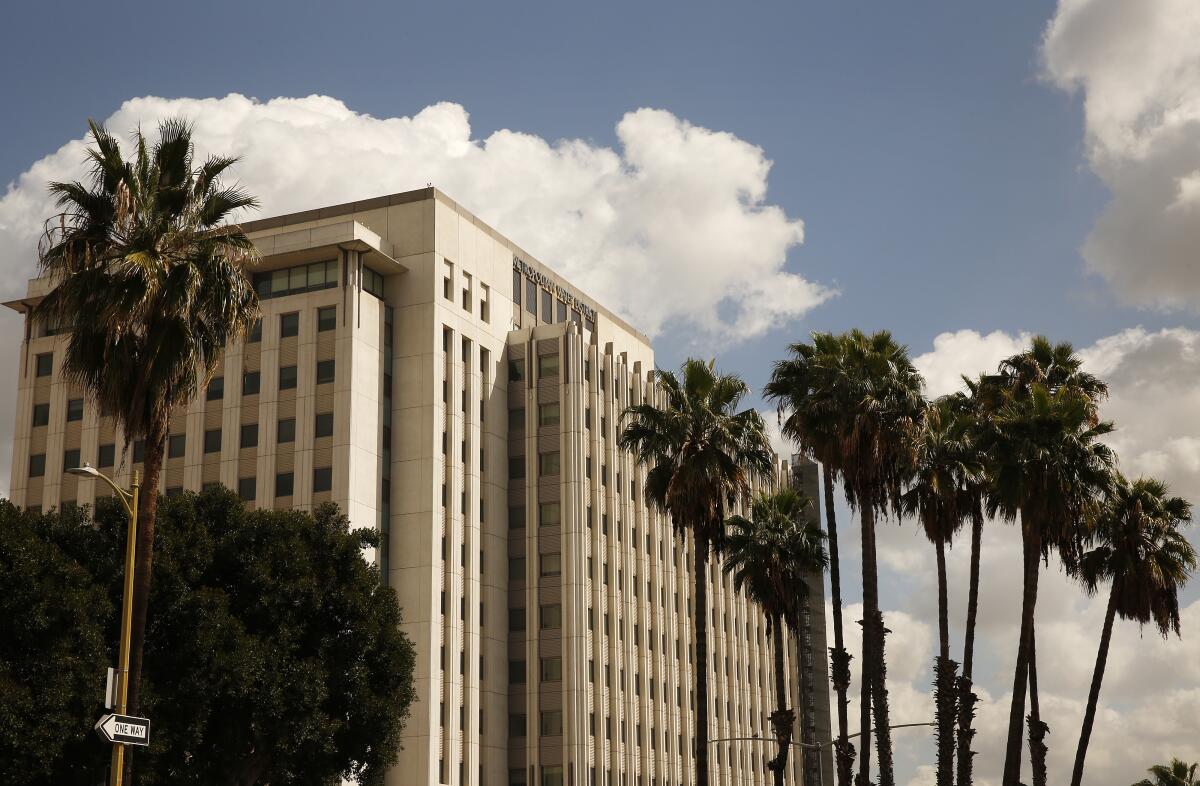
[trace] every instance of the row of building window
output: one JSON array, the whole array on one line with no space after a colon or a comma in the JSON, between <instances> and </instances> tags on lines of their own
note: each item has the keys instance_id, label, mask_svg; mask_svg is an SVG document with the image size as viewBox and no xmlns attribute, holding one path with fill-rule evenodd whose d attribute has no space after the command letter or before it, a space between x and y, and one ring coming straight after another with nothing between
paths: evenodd
<instances>
[{"instance_id":1,"label":"row of building window","mask_svg":"<svg viewBox=\"0 0 1200 786\"><path fill-rule=\"evenodd\" d=\"M463 310L472 313L474 300L472 275L465 271L461 271L461 306ZM448 301L454 302L454 264L448 260L444 260L443 293L443 298ZM489 286L480 282L479 319L485 323L490 322L490 290Z\"/></svg>"},{"instance_id":2,"label":"row of building window","mask_svg":"<svg viewBox=\"0 0 1200 786\"><path fill-rule=\"evenodd\" d=\"M315 377L317 385L333 383L336 378L336 365L334 359L317 360ZM261 371L256 370L243 372L241 389L243 396L259 395L261 387ZM298 379L298 371L295 365L279 366L279 391L297 389ZM224 399L225 381L223 376L216 376L211 379L206 390L206 400L211 401Z\"/></svg>"},{"instance_id":3,"label":"row of building window","mask_svg":"<svg viewBox=\"0 0 1200 786\"><path fill-rule=\"evenodd\" d=\"M525 310L535 317L539 315L538 300L538 292L541 291L541 322L546 323L561 323L570 320L585 327L590 331L594 330L595 323L591 317L584 318L581 312L568 306L564 301L555 297L553 293L541 287L531 279L526 279L520 271L513 270L513 302L518 307L524 304ZM524 282L524 296L522 292L522 282Z\"/></svg>"},{"instance_id":4,"label":"row of building window","mask_svg":"<svg viewBox=\"0 0 1200 786\"><path fill-rule=\"evenodd\" d=\"M543 355L538 355L536 364L537 376L539 380L545 378L558 376L560 372L560 361L558 353ZM525 380L525 359L512 359L509 363L509 382L517 382Z\"/></svg>"},{"instance_id":5,"label":"row of building window","mask_svg":"<svg viewBox=\"0 0 1200 786\"><path fill-rule=\"evenodd\" d=\"M336 260L331 260L254 274L253 279L254 285L260 299L267 299L337 287L338 280Z\"/></svg>"},{"instance_id":6,"label":"row of building window","mask_svg":"<svg viewBox=\"0 0 1200 786\"><path fill-rule=\"evenodd\" d=\"M259 445L259 423L240 425L239 448L253 448ZM333 437L333 412L316 414L314 420L314 438ZM295 442L295 418L282 418L277 421L277 444ZM209 429L203 433L203 453L208 454L220 452L222 445L222 429ZM167 455L168 459L184 457L186 449L186 438L183 433L168 436L167 445ZM98 468L112 467L115 462L115 444L99 445ZM42 477L45 472L45 454L34 454L30 456L29 477ZM64 450L64 470L80 467L80 449ZM140 440L134 443L133 458L134 464L144 460L144 443Z\"/></svg>"}]
</instances>

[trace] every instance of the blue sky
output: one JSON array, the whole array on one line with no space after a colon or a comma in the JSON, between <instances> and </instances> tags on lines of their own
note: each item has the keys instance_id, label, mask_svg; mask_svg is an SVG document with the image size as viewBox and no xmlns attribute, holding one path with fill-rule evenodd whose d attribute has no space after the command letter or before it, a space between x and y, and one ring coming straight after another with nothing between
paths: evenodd
<instances>
[{"instance_id":1,"label":"blue sky","mask_svg":"<svg viewBox=\"0 0 1200 786\"><path fill-rule=\"evenodd\" d=\"M0 232L18 236L19 197L39 187L25 172L83 134L86 117L108 118L135 97L191 98L331 96L355 115L406 119L439 102L454 102L470 113L470 140L496 140L505 128L547 141L584 140L590 150L622 150L631 140L616 130L624 115L644 106L755 146L773 163L761 201L804 223L804 243L782 245L786 272L839 292L819 305L796 309L726 342L669 313L655 339L660 365L719 349L719 363L759 386L785 345L815 330L890 329L920 357L935 394L950 389L958 371L979 371L1020 346L1023 333L1042 332L1085 348L1090 363L1113 379L1112 413L1123 427L1120 445L1130 470L1165 475L1178 490L1200 496L1200 318L1200 281L1183 197L1199 164L1200 120L1196 13L1180 0L1131 5L1112 0L988 3L543 3L284 3L261 0L250 3L107 3L100 15L66 3L18 4L6 10L0 97L6 107L0 181L17 183L0 208ZM1156 757L1200 752L1200 666L1171 683L1148 685L1135 628L1117 643L1110 707L1126 724L1163 714L1178 733L1149 733L1132 743L1137 757L1113 761L1097 783L1127 783ZM909 528L891 528L882 544L885 599L897 640L921 656L893 668L900 707L918 714L926 704L930 553ZM1092 650L1100 611L1064 582L1051 591L1044 618L1063 654ZM1091 660L1065 666L1055 720L1058 755L1069 754ZM1013 608L997 599L987 686L1002 709ZM1011 597L1017 588L1002 582L1016 564L1009 528L998 528L992 597ZM918 740L900 751L901 782L922 782L927 746ZM857 600L856 529L847 526L847 599ZM28 260L5 261L4 295L15 296ZM473 210L519 222L519 210L461 199ZM1043 37L1053 19L1057 27L1044 68ZM1200 603L1193 589L1187 613L1200 624ZM1153 652L1166 663L1180 651L1166 644ZM752 296L716 309L754 309ZM630 269L650 273L652 252ZM951 569L962 570L963 549L956 549ZM513 178L504 187L517 193L527 184Z\"/></svg>"}]
</instances>

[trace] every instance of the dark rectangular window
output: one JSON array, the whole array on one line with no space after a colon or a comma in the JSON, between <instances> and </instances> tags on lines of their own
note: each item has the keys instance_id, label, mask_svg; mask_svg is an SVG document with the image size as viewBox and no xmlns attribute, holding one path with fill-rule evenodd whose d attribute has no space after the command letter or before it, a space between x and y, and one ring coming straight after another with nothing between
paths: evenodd
<instances>
[{"instance_id":1,"label":"dark rectangular window","mask_svg":"<svg viewBox=\"0 0 1200 786\"><path fill-rule=\"evenodd\" d=\"M144 461L145 449L145 441L140 439L135 441L134 441L132 449L134 463L140 463Z\"/></svg>"},{"instance_id":2,"label":"dark rectangular window","mask_svg":"<svg viewBox=\"0 0 1200 786\"><path fill-rule=\"evenodd\" d=\"M262 333L262 319L260 318L255 320L249 332L249 343L257 343L261 341Z\"/></svg>"},{"instance_id":3,"label":"dark rectangular window","mask_svg":"<svg viewBox=\"0 0 1200 786\"><path fill-rule=\"evenodd\" d=\"M168 436L168 458L179 458L185 456L186 436L182 434Z\"/></svg>"},{"instance_id":4,"label":"dark rectangular window","mask_svg":"<svg viewBox=\"0 0 1200 786\"><path fill-rule=\"evenodd\" d=\"M32 454L29 459L29 477L40 477L44 476L45 470L45 454Z\"/></svg>"},{"instance_id":5,"label":"dark rectangular window","mask_svg":"<svg viewBox=\"0 0 1200 786\"><path fill-rule=\"evenodd\" d=\"M522 607L511 607L509 610L509 626L508 628L510 632L524 632L526 629L526 610Z\"/></svg>"},{"instance_id":6,"label":"dark rectangular window","mask_svg":"<svg viewBox=\"0 0 1200 786\"><path fill-rule=\"evenodd\" d=\"M280 337L285 338L298 336L299 326L299 316L298 312L293 312L280 315Z\"/></svg>"},{"instance_id":7,"label":"dark rectangular window","mask_svg":"<svg viewBox=\"0 0 1200 786\"><path fill-rule=\"evenodd\" d=\"M243 374L242 394L245 396L256 395L260 393L260 381L261 375L259 371L248 371Z\"/></svg>"},{"instance_id":8,"label":"dark rectangular window","mask_svg":"<svg viewBox=\"0 0 1200 786\"><path fill-rule=\"evenodd\" d=\"M553 308L553 304L554 300L552 294L546 290L542 290L541 318L543 322L552 322L554 317Z\"/></svg>"},{"instance_id":9,"label":"dark rectangular window","mask_svg":"<svg viewBox=\"0 0 1200 786\"><path fill-rule=\"evenodd\" d=\"M526 516L526 508L523 506L509 507L509 528L512 529L524 528L526 526L525 522Z\"/></svg>"},{"instance_id":10,"label":"dark rectangular window","mask_svg":"<svg viewBox=\"0 0 1200 786\"><path fill-rule=\"evenodd\" d=\"M289 443L295 441L295 418L287 418L285 419L279 419L277 425L277 443Z\"/></svg>"},{"instance_id":11,"label":"dark rectangular window","mask_svg":"<svg viewBox=\"0 0 1200 786\"><path fill-rule=\"evenodd\" d=\"M527 680L527 662L524 660L517 660L513 659L509 661L509 684L526 684Z\"/></svg>"},{"instance_id":12,"label":"dark rectangular window","mask_svg":"<svg viewBox=\"0 0 1200 786\"><path fill-rule=\"evenodd\" d=\"M105 444L99 446L98 457L98 467L112 467L115 463L115 444Z\"/></svg>"},{"instance_id":13,"label":"dark rectangular window","mask_svg":"<svg viewBox=\"0 0 1200 786\"><path fill-rule=\"evenodd\" d=\"M294 477L292 472L286 472L282 473L277 473L275 479L275 497L290 497L293 493L293 487Z\"/></svg>"},{"instance_id":14,"label":"dark rectangular window","mask_svg":"<svg viewBox=\"0 0 1200 786\"><path fill-rule=\"evenodd\" d=\"M509 733L510 737L527 737L527 716L523 713L512 713L509 717Z\"/></svg>"},{"instance_id":15,"label":"dark rectangular window","mask_svg":"<svg viewBox=\"0 0 1200 786\"><path fill-rule=\"evenodd\" d=\"M326 437L332 437L334 425L333 413L317 413L315 420L315 435L317 438Z\"/></svg>"},{"instance_id":16,"label":"dark rectangular window","mask_svg":"<svg viewBox=\"0 0 1200 786\"><path fill-rule=\"evenodd\" d=\"M243 424L240 428L239 448L253 448L258 446L258 423L252 424Z\"/></svg>"},{"instance_id":17,"label":"dark rectangular window","mask_svg":"<svg viewBox=\"0 0 1200 786\"><path fill-rule=\"evenodd\" d=\"M319 492L330 491L332 486L332 471L331 467L321 467L313 469L313 492Z\"/></svg>"},{"instance_id":18,"label":"dark rectangular window","mask_svg":"<svg viewBox=\"0 0 1200 786\"><path fill-rule=\"evenodd\" d=\"M53 371L53 353L36 354L36 376L41 377L50 376Z\"/></svg>"},{"instance_id":19,"label":"dark rectangular window","mask_svg":"<svg viewBox=\"0 0 1200 786\"><path fill-rule=\"evenodd\" d=\"M336 261L331 260L261 273L254 275L254 284L260 299L266 299L336 287L338 282Z\"/></svg>"},{"instance_id":20,"label":"dark rectangular window","mask_svg":"<svg viewBox=\"0 0 1200 786\"><path fill-rule=\"evenodd\" d=\"M369 268L363 266L363 290L381 299L384 299L384 276Z\"/></svg>"},{"instance_id":21,"label":"dark rectangular window","mask_svg":"<svg viewBox=\"0 0 1200 786\"><path fill-rule=\"evenodd\" d=\"M335 361L331 359L318 361L316 371L316 385L335 382Z\"/></svg>"},{"instance_id":22,"label":"dark rectangular window","mask_svg":"<svg viewBox=\"0 0 1200 786\"><path fill-rule=\"evenodd\" d=\"M69 449L64 452L63 469L64 471L77 468L81 465L80 449Z\"/></svg>"},{"instance_id":23,"label":"dark rectangular window","mask_svg":"<svg viewBox=\"0 0 1200 786\"><path fill-rule=\"evenodd\" d=\"M525 305L526 309L532 314L536 316L537 312L537 298L538 286L532 281L526 280Z\"/></svg>"},{"instance_id":24,"label":"dark rectangular window","mask_svg":"<svg viewBox=\"0 0 1200 786\"><path fill-rule=\"evenodd\" d=\"M67 422L79 421L83 419L84 403L82 398L77 399L70 399L67 404Z\"/></svg>"},{"instance_id":25,"label":"dark rectangular window","mask_svg":"<svg viewBox=\"0 0 1200 786\"><path fill-rule=\"evenodd\" d=\"M32 415L32 427L48 426L50 406L48 403L34 404Z\"/></svg>"},{"instance_id":26,"label":"dark rectangular window","mask_svg":"<svg viewBox=\"0 0 1200 786\"><path fill-rule=\"evenodd\" d=\"M557 322L563 322L567 321L567 307L565 303L561 301L557 301Z\"/></svg>"},{"instance_id":27,"label":"dark rectangular window","mask_svg":"<svg viewBox=\"0 0 1200 786\"><path fill-rule=\"evenodd\" d=\"M513 301L515 305L520 306L522 302L522 295L521 291L522 281L522 277L519 271L515 270L513 272Z\"/></svg>"},{"instance_id":28,"label":"dark rectangular window","mask_svg":"<svg viewBox=\"0 0 1200 786\"><path fill-rule=\"evenodd\" d=\"M256 477L248 477L246 478L240 478L238 482L238 493L240 498L245 501L253 501L256 497Z\"/></svg>"},{"instance_id":29,"label":"dark rectangular window","mask_svg":"<svg viewBox=\"0 0 1200 786\"><path fill-rule=\"evenodd\" d=\"M520 479L525 477L525 456L513 456L509 458L509 479Z\"/></svg>"},{"instance_id":30,"label":"dark rectangular window","mask_svg":"<svg viewBox=\"0 0 1200 786\"><path fill-rule=\"evenodd\" d=\"M285 390L295 389L297 385L297 367L293 365L291 366L284 366L280 367L279 380L279 390Z\"/></svg>"},{"instance_id":31,"label":"dark rectangular window","mask_svg":"<svg viewBox=\"0 0 1200 786\"><path fill-rule=\"evenodd\" d=\"M166 497L173 497L178 496L182 494L183 490L181 486L174 486L166 488Z\"/></svg>"},{"instance_id":32,"label":"dark rectangular window","mask_svg":"<svg viewBox=\"0 0 1200 786\"><path fill-rule=\"evenodd\" d=\"M221 429L211 429L204 432L204 454L219 452L221 448Z\"/></svg>"},{"instance_id":33,"label":"dark rectangular window","mask_svg":"<svg viewBox=\"0 0 1200 786\"><path fill-rule=\"evenodd\" d=\"M524 359L513 359L509 361L509 382L518 382L523 380L525 375L525 363Z\"/></svg>"},{"instance_id":34,"label":"dark rectangular window","mask_svg":"<svg viewBox=\"0 0 1200 786\"><path fill-rule=\"evenodd\" d=\"M211 379L207 388L206 395L206 400L210 401L223 399L224 389L224 381L222 376L218 376Z\"/></svg>"},{"instance_id":35,"label":"dark rectangular window","mask_svg":"<svg viewBox=\"0 0 1200 786\"><path fill-rule=\"evenodd\" d=\"M333 331L336 327L336 306L318 308L318 332Z\"/></svg>"}]
</instances>

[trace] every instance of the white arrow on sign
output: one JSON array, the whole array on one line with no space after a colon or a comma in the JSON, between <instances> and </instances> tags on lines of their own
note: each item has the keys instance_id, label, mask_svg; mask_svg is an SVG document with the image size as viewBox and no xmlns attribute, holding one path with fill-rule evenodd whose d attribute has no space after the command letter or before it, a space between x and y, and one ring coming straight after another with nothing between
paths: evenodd
<instances>
[{"instance_id":1,"label":"white arrow on sign","mask_svg":"<svg viewBox=\"0 0 1200 786\"><path fill-rule=\"evenodd\" d=\"M148 746L150 721L145 718L115 714L109 714L102 717L95 726L95 730L109 742L143 746Z\"/></svg>"}]
</instances>

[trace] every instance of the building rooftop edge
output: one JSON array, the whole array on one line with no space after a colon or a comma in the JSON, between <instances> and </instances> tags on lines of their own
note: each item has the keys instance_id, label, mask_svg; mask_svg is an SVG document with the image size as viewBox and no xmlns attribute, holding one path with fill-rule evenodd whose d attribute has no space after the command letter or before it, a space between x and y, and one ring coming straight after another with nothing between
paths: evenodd
<instances>
[{"instance_id":1,"label":"building rooftop edge","mask_svg":"<svg viewBox=\"0 0 1200 786\"><path fill-rule=\"evenodd\" d=\"M456 201L437 188L433 186L319 208L283 214L239 223L245 233L258 232L281 228L296 224L320 220L398 205L427 200L437 200L450 207L507 247L516 255L526 262L535 264L567 283L559 273L528 252ZM585 295L599 312L647 345L652 346L650 338L572 283L570 286Z\"/></svg>"}]
</instances>

